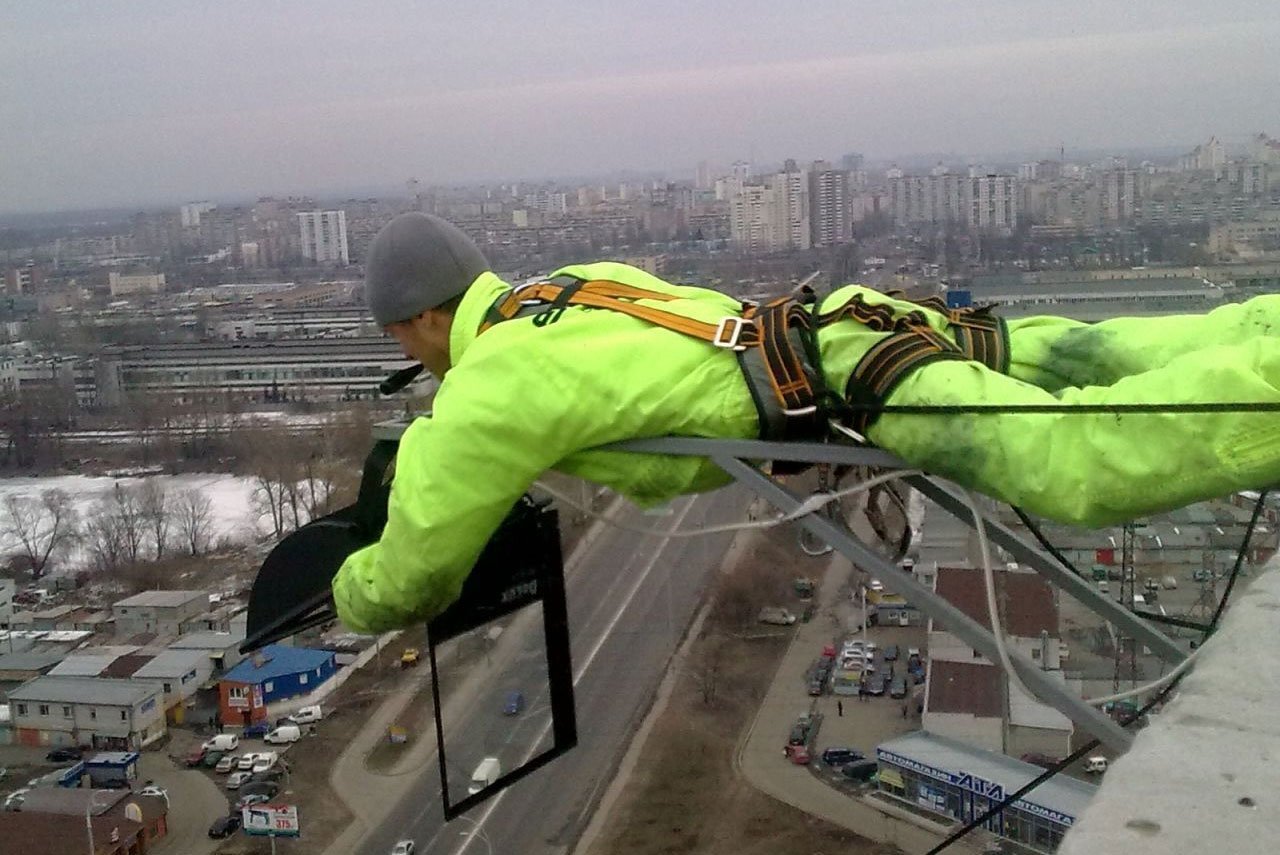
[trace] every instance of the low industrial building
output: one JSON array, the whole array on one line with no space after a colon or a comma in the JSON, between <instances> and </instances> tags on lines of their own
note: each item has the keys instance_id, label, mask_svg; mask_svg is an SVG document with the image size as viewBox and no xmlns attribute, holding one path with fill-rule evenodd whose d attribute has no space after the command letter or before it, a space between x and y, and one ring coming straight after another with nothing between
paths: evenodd
<instances>
[{"instance_id":1,"label":"low industrial building","mask_svg":"<svg viewBox=\"0 0 1280 855\"><path fill-rule=\"evenodd\" d=\"M245 402L330 401L375 396L378 384L388 375L410 364L394 340L382 336L327 339L283 339L109 347L103 349L97 364L97 388L99 400L106 406L120 406L135 394L164 393L183 401L214 393Z\"/></svg>"},{"instance_id":2,"label":"low industrial building","mask_svg":"<svg viewBox=\"0 0 1280 855\"><path fill-rule=\"evenodd\" d=\"M97 847L99 842L106 846L112 843L110 830L99 839L97 823L98 819L135 822L142 826L135 848L123 850L130 853L145 852L151 843L164 837L168 833L167 820L168 809L164 799L156 796L140 796L124 790L50 787L42 787L31 791L24 799L21 813L50 818L59 817L76 817L79 823L79 835L63 843L68 854L82 851L87 842L83 819L88 813L93 822L95 848L100 852L105 850ZM15 849L13 851L29 855L28 849Z\"/></svg>"},{"instance_id":3,"label":"low industrial building","mask_svg":"<svg viewBox=\"0 0 1280 855\"><path fill-rule=\"evenodd\" d=\"M921 730L882 743L877 749L879 791L913 805L966 823L1043 773L1041 768L995 753L975 748L953 739ZM985 825L992 832L1036 852L1051 853L1088 806L1098 787L1060 774L1043 783L1013 803Z\"/></svg>"},{"instance_id":4,"label":"low industrial building","mask_svg":"<svg viewBox=\"0 0 1280 855\"><path fill-rule=\"evenodd\" d=\"M310 693L334 676L336 669L335 655L332 651L290 647L283 645L268 645L226 673L219 682L219 713L223 722L229 724L247 724L269 719L267 708L271 703Z\"/></svg>"},{"instance_id":5,"label":"low industrial building","mask_svg":"<svg viewBox=\"0 0 1280 855\"><path fill-rule=\"evenodd\" d=\"M132 680L89 677L41 676L9 692L14 742L34 746L89 744L102 750L136 750L162 738L167 731L160 686Z\"/></svg>"},{"instance_id":6,"label":"low industrial building","mask_svg":"<svg viewBox=\"0 0 1280 855\"><path fill-rule=\"evenodd\" d=\"M133 673L132 680L149 681L162 686L165 714L171 724L182 724L186 717L186 703L212 678L214 664L205 651L196 649L188 650L175 650L171 649L157 655Z\"/></svg>"},{"instance_id":7,"label":"low industrial building","mask_svg":"<svg viewBox=\"0 0 1280 855\"><path fill-rule=\"evenodd\" d=\"M142 633L154 633L159 636L178 636L185 621L208 608L208 594L202 591L176 590L154 590L143 592L112 604L116 636L122 638Z\"/></svg>"},{"instance_id":8,"label":"low industrial building","mask_svg":"<svg viewBox=\"0 0 1280 855\"><path fill-rule=\"evenodd\" d=\"M200 650L209 660L213 675L216 676L238 664L243 658L238 648L245 638L245 632L241 629L234 632L194 632L182 635L168 644L168 650Z\"/></svg>"}]
</instances>

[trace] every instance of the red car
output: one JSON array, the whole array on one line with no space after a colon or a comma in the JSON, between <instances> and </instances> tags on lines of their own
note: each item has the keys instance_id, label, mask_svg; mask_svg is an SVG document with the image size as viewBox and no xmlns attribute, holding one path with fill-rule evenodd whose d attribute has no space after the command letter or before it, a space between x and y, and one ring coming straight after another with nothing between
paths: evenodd
<instances>
[{"instance_id":1,"label":"red car","mask_svg":"<svg viewBox=\"0 0 1280 855\"><path fill-rule=\"evenodd\" d=\"M197 746L188 753L185 759L186 766L191 767L199 766L204 758L206 751L203 746Z\"/></svg>"},{"instance_id":2,"label":"red car","mask_svg":"<svg viewBox=\"0 0 1280 855\"><path fill-rule=\"evenodd\" d=\"M789 745L784 748L785 756L793 763L799 765L806 765L810 763L811 757L807 747L803 745Z\"/></svg>"}]
</instances>

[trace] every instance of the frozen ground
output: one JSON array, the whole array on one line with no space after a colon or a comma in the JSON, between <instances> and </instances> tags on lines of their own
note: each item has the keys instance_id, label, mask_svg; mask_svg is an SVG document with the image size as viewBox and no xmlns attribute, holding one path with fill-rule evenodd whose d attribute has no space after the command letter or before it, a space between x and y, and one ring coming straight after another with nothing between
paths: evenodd
<instances>
[{"instance_id":1,"label":"frozen ground","mask_svg":"<svg viewBox=\"0 0 1280 855\"><path fill-rule=\"evenodd\" d=\"M211 542L216 543L224 538L244 543L266 530L266 525L251 508L252 486L249 479L225 474L190 474L173 476L162 475L148 476L158 479L172 495L190 489L198 489L212 501ZM43 490L60 489L72 496L83 521L96 501L109 493L117 483L126 486L139 484L142 479L134 477L114 477L64 476L0 479L0 503L11 493L38 497ZM12 538L0 530L0 555L9 554L15 547ZM80 554L74 550L58 563L65 567L79 564Z\"/></svg>"}]
</instances>

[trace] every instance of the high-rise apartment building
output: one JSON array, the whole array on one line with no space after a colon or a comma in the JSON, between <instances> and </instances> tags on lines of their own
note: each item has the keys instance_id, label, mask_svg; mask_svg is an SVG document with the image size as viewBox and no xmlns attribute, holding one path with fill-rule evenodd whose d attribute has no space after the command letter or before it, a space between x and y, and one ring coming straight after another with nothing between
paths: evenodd
<instances>
[{"instance_id":1,"label":"high-rise apartment building","mask_svg":"<svg viewBox=\"0 0 1280 855\"><path fill-rule=\"evenodd\" d=\"M1010 229L1016 225L1018 197L1016 179L1008 175L986 175L968 178L965 183L969 206L968 227L972 230L984 231Z\"/></svg>"},{"instance_id":2,"label":"high-rise apartment building","mask_svg":"<svg viewBox=\"0 0 1280 855\"><path fill-rule=\"evenodd\" d=\"M349 265L349 254L345 211L340 210L332 211L314 211L298 213L301 241L301 253L304 258L323 264Z\"/></svg>"},{"instance_id":3,"label":"high-rise apartment building","mask_svg":"<svg viewBox=\"0 0 1280 855\"><path fill-rule=\"evenodd\" d=\"M954 224L972 230L1012 229L1016 223L1018 204L1016 178L1008 175L989 175L970 177L946 174L933 174L926 176L903 176L889 179L889 212L897 226Z\"/></svg>"},{"instance_id":4,"label":"high-rise apartment building","mask_svg":"<svg viewBox=\"0 0 1280 855\"><path fill-rule=\"evenodd\" d=\"M808 173L800 171L778 173L766 176L759 183L746 185L731 199L730 210L731 239L742 248L751 251L775 251L810 248L812 236Z\"/></svg>"},{"instance_id":5,"label":"high-rise apartment building","mask_svg":"<svg viewBox=\"0 0 1280 855\"><path fill-rule=\"evenodd\" d=\"M1120 168L1108 170L1101 175L1101 215L1104 222L1110 224L1125 224L1133 220L1140 207L1142 176L1137 169Z\"/></svg>"},{"instance_id":6,"label":"high-rise apartment building","mask_svg":"<svg viewBox=\"0 0 1280 855\"><path fill-rule=\"evenodd\" d=\"M815 164L813 170L809 172L809 187L808 191L810 207L811 245L815 247L831 246L847 242L851 237L849 175L847 171L831 169L828 164Z\"/></svg>"}]
</instances>

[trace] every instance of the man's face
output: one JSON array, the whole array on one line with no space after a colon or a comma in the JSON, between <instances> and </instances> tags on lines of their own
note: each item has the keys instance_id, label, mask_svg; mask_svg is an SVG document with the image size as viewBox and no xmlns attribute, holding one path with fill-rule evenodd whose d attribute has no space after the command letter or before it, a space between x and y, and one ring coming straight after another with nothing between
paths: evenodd
<instances>
[{"instance_id":1,"label":"man's face","mask_svg":"<svg viewBox=\"0 0 1280 855\"><path fill-rule=\"evenodd\" d=\"M384 326L384 332L396 339L405 355L420 362L438 379L442 379L449 367L449 317L440 312L428 311L416 317Z\"/></svg>"}]
</instances>

